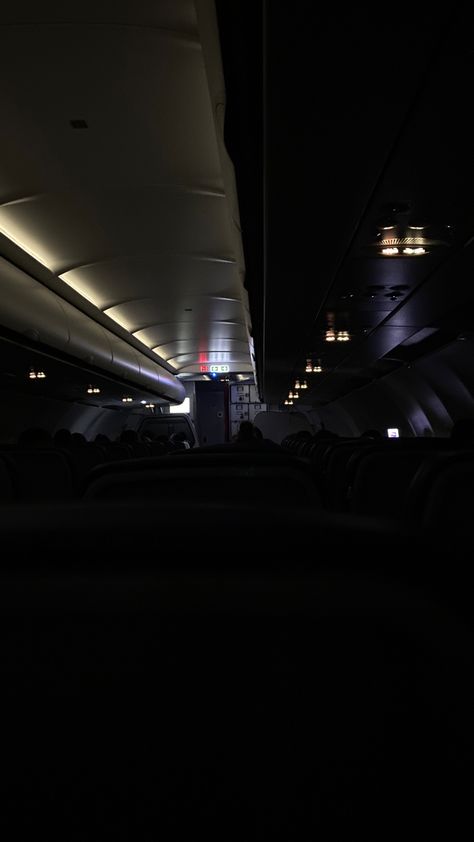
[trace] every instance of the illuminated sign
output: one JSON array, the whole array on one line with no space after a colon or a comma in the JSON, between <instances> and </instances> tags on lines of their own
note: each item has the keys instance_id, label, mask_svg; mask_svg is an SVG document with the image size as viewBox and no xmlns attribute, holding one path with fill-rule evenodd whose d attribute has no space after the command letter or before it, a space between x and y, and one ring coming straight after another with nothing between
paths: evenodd
<instances>
[{"instance_id":1,"label":"illuminated sign","mask_svg":"<svg viewBox=\"0 0 474 842\"><path fill-rule=\"evenodd\" d=\"M218 365L216 364L202 364L200 368L201 373L228 373L230 369L230 366L225 364Z\"/></svg>"},{"instance_id":2,"label":"illuminated sign","mask_svg":"<svg viewBox=\"0 0 474 842\"><path fill-rule=\"evenodd\" d=\"M388 428L387 431L387 436L391 438L398 438L399 436L399 429L397 428Z\"/></svg>"}]
</instances>

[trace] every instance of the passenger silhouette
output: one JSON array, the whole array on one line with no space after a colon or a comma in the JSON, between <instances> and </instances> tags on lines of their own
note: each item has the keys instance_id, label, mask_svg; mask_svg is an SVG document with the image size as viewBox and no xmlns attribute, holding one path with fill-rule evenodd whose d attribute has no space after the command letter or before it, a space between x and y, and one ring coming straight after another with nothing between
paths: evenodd
<instances>
[{"instance_id":1,"label":"passenger silhouette","mask_svg":"<svg viewBox=\"0 0 474 842\"><path fill-rule=\"evenodd\" d=\"M72 445L72 435L69 429L63 428L59 428L54 434L53 438L55 446L62 448L70 448Z\"/></svg>"},{"instance_id":2,"label":"passenger silhouette","mask_svg":"<svg viewBox=\"0 0 474 842\"><path fill-rule=\"evenodd\" d=\"M313 441L317 442L327 440L329 441L338 439L339 437L337 434L323 427L319 430L313 435Z\"/></svg>"},{"instance_id":3,"label":"passenger silhouette","mask_svg":"<svg viewBox=\"0 0 474 842\"><path fill-rule=\"evenodd\" d=\"M378 430L374 428L373 429L369 429L363 432L360 437L363 438L375 439L379 439L383 437L379 430Z\"/></svg>"},{"instance_id":4,"label":"passenger silhouette","mask_svg":"<svg viewBox=\"0 0 474 842\"><path fill-rule=\"evenodd\" d=\"M190 449L190 444L183 431L177 431L170 436L169 441L173 448L174 449Z\"/></svg>"},{"instance_id":5,"label":"passenger silhouette","mask_svg":"<svg viewBox=\"0 0 474 842\"><path fill-rule=\"evenodd\" d=\"M254 433L254 425L249 421L245 420L241 422L237 435L236 440L238 442L251 442L256 440Z\"/></svg>"},{"instance_id":6,"label":"passenger silhouette","mask_svg":"<svg viewBox=\"0 0 474 842\"><path fill-rule=\"evenodd\" d=\"M264 438L262 432L249 421L245 420L240 423L239 430L233 442L234 447L244 450L265 450L269 449L276 450L281 450L281 447L270 439Z\"/></svg>"}]
</instances>

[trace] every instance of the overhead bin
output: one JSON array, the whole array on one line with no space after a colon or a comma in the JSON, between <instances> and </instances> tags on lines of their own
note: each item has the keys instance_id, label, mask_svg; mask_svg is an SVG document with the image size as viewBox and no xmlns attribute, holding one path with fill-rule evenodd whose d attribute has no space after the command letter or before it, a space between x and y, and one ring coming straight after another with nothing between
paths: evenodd
<instances>
[{"instance_id":1,"label":"overhead bin","mask_svg":"<svg viewBox=\"0 0 474 842\"><path fill-rule=\"evenodd\" d=\"M52 291L4 259L0 257L0 325L21 335L74 357L85 366L92 366L173 402L181 403L185 396L184 387L176 377L135 348Z\"/></svg>"}]
</instances>

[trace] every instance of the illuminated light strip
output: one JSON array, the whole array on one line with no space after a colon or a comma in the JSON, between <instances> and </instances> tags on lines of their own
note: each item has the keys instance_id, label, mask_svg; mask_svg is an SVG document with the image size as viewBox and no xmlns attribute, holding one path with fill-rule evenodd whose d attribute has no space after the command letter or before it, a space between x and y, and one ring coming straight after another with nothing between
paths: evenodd
<instances>
[{"instance_id":1,"label":"illuminated light strip","mask_svg":"<svg viewBox=\"0 0 474 842\"><path fill-rule=\"evenodd\" d=\"M119 318L108 313L107 310L103 310L102 312L109 318L129 333L133 335L131 331L129 326L122 321Z\"/></svg>"},{"instance_id":2,"label":"illuminated light strip","mask_svg":"<svg viewBox=\"0 0 474 842\"><path fill-rule=\"evenodd\" d=\"M59 275L58 277L67 285L84 298L90 303L98 309L101 309L98 303L92 299L90 295L82 290L79 286L72 281L66 278L65 275Z\"/></svg>"},{"instance_id":3,"label":"illuminated light strip","mask_svg":"<svg viewBox=\"0 0 474 842\"><path fill-rule=\"evenodd\" d=\"M53 271L46 261L42 258L32 249L25 245L22 241L17 238L9 231L1 226L0 227L0 233L4 235L8 239L26 253L33 258L50 271Z\"/></svg>"},{"instance_id":4,"label":"illuminated light strip","mask_svg":"<svg viewBox=\"0 0 474 842\"><path fill-rule=\"evenodd\" d=\"M179 364L174 362L170 359L169 360L164 356L159 353L154 349L150 349L159 359L165 362L169 365L176 370L180 368Z\"/></svg>"}]
</instances>

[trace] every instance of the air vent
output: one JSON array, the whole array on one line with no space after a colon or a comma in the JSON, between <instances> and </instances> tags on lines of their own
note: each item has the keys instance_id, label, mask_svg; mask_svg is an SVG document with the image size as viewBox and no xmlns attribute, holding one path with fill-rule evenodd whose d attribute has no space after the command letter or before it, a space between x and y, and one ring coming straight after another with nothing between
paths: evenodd
<instances>
[{"instance_id":1,"label":"air vent","mask_svg":"<svg viewBox=\"0 0 474 842\"><path fill-rule=\"evenodd\" d=\"M83 119L72 119L71 121L70 119L70 124L73 129L87 129L88 127L88 123Z\"/></svg>"}]
</instances>

